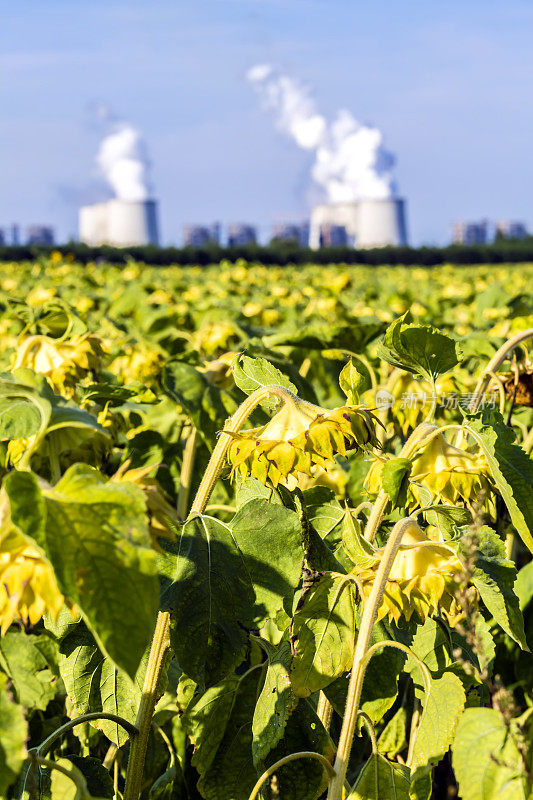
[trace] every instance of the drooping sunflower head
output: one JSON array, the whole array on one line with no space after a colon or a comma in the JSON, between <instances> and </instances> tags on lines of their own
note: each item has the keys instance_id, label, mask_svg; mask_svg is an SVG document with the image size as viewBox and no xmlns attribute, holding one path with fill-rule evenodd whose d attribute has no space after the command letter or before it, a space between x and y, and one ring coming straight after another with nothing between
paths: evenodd
<instances>
[{"instance_id":1,"label":"drooping sunflower head","mask_svg":"<svg viewBox=\"0 0 533 800\"><path fill-rule=\"evenodd\" d=\"M45 613L50 613L54 620L66 602L65 598L58 588L54 572L49 563L45 561L36 548L29 545L25 538L15 529L10 520L9 503L6 493L2 492L0 499L0 635L4 635L13 622L21 621L25 624L36 624Z\"/></svg>"},{"instance_id":2,"label":"drooping sunflower head","mask_svg":"<svg viewBox=\"0 0 533 800\"><path fill-rule=\"evenodd\" d=\"M405 531L386 584L381 604L378 613L378 620L388 617L397 623L403 618L408 621L415 614L423 623L428 616L440 611L453 627L463 615L455 595L457 585L456 576L463 574L463 566L450 546L441 541L430 540L414 521ZM365 598L369 596L384 548L375 550L376 562L372 567L363 569L353 568L352 572L357 577Z\"/></svg>"},{"instance_id":3,"label":"drooping sunflower head","mask_svg":"<svg viewBox=\"0 0 533 800\"><path fill-rule=\"evenodd\" d=\"M268 480L275 486L280 482L285 482L289 476L310 475L316 466L326 469L331 466L337 453L344 456L348 451L357 451L369 446L378 446L375 430L375 416L364 406L345 406L329 411L296 398L285 400L280 409L268 423L261 427L232 434L234 440L228 449L228 459L232 467L232 474L252 475L264 483Z\"/></svg>"},{"instance_id":4,"label":"drooping sunflower head","mask_svg":"<svg viewBox=\"0 0 533 800\"><path fill-rule=\"evenodd\" d=\"M473 454L448 443L442 434L438 434L413 462L411 490L416 499L420 501L418 494L417 483L427 486L439 501L453 504L462 499L469 504L481 497L485 497L490 491L489 470L482 453Z\"/></svg>"},{"instance_id":5,"label":"drooping sunflower head","mask_svg":"<svg viewBox=\"0 0 533 800\"><path fill-rule=\"evenodd\" d=\"M85 376L89 371L99 369L101 362L102 350L100 340L94 336L85 334L72 336L68 339L56 339L43 335L37 335L26 338L20 345L17 352L13 368L26 367L30 368L35 372L43 375L48 379L55 390L70 396L73 388L79 380Z\"/></svg>"},{"instance_id":6,"label":"drooping sunflower head","mask_svg":"<svg viewBox=\"0 0 533 800\"><path fill-rule=\"evenodd\" d=\"M126 461L112 477L111 481L115 483L129 482L138 486L144 491L149 522L149 529L152 546L159 551L158 538L175 539L173 527L177 528L180 523L176 511L157 479L150 475L156 470L157 465L130 469L130 462Z\"/></svg>"}]
</instances>

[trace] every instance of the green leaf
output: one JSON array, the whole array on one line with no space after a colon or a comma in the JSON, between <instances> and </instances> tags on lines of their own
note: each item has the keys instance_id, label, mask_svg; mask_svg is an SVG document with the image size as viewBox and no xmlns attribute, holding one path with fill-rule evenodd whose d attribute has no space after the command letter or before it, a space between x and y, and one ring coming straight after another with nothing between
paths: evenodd
<instances>
[{"instance_id":1,"label":"green leaf","mask_svg":"<svg viewBox=\"0 0 533 800\"><path fill-rule=\"evenodd\" d=\"M289 674L291 659L291 650L289 642L281 642L277 647L261 640L262 647L266 649L268 657L268 667L263 687L256 704L252 723L253 739L252 748L253 760L256 767L262 768L265 760L270 751L277 745L284 735L288 720L298 701L294 694L291 684Z\"/></svg>"},{"instance_id":2,"label":"green leaf","mask_svg":"<svg viewBox=\"0 0 533 800\"><path fill-rule=\"evenodd\" d=\"M230 528L214 518L199 515L183 525L177 552L177 562L174 582L165 590L162 601L164 609L172 613L171 643L179 664L183 671L201 686L212 686L229 674L244 658L247 639L246 628L254 627L254 593L243 558L232 536Z\"/></svg>"},{"instance_id":3,"label":"green leaf","mask_svg":"<svg viewBox=\"0 0 533 800\"><path fill-rule=\"evenodd\" d=\"M407 709L401 705L386 725L381 734L378 741L378 746L379 752L391 758L393 758L407 748L408 743L406 735L408 719L407 714Z\"/></svg>"},{"instance_id":4,"label":"green leaf","mask_svg":"<svg viewBox=\"0 0 533 800\"><path fill-rule=\"evenodd\" d=\"M345 553L353 564L362 569L370 568L379 562L380 556L375 551L372 545L362 536L360 526L358 520L354 519L351 511L347 509L344 516L342 530L342 542Z\"/></svg>"},{"instance_id":5,"label":"green leaf","mask_svg":"<svg viewBox=\"0 0 533 800\"><path fill-rule=\"evenodd\" d=\"M309 701L301 699L289 718L283 736L279 743L268 755L265 766L271 766L283 757L297 752L310 751L322 754L332 763L335 755L335 748L328 734ZM327 776L323 766L316 760L301 758L281 767L276 772L278 796L284 800L311 800L320 796L327 786ZM266 796L270 797L268 781L265 781L264 792Z\"/></svg>"},{"instance_id":6,"label":"green leaf","mask_svg":"<svg viewBox=\"0 0 533 800\"><path fill-rule=\"evenodd\" d=\"M27 755L25 743L28 735L28 730L23 707L14 702L9 688L7 676L0 672L0 796L4 797L7 790L14 782L19 774Z\"/></svg>"},{"instance_id":7,"label":"green leaf","mask_svg":"<svg viewBox=\"0 0 533 800\"><path fill-rule=\"evenodd\" d=\"M466 526L472 522L472 515L468 509L445 505L433 505L424 509L424 513L429 524L434 525L442 534L444 539L453 539L457 533L457 529Z\"/></svg>"},{"instance_id":8,"label":"green leaf","mask_svg":"<svg viewBox=\"0 0 533 800\"><path fill-rule=\"evenodd\" d=\"M305 594L302 605L294 614L292 631L296 652L291 669L291 681L296 694L305 697L318 690L322 689L349 669L353 661L355 632L355 602L353 585L342 574L326 573Z\"/></svg>"},{"instance_id":9,"label":"green leaf","mask_svg":"<svg viewBox=\"0 0 533 800\"><path fill-rule=\"evenodd\" d=\"M533 471L533 462L515 441L515 435L512 429L506 426L500 414L493 413L492 422L487 416L475 417L467 417L463 422L463 426L473 437L483 452L493 479L507 507L513 524L526 546L533 552Z\"/></svg>"},{"instance_id":10,"label":"green leaf","mask_svg":"<svg viewBox=\"0 0 533 800\"><path fill-rule=\"evenodd\" d=\"M460 718L452 751L453 768L458 781L461 797L465 800L527 800L531 795L531 788L521 768L521 758L515 742L500 713L490 708L468 708Z\"/></svg>"},{"instance_id":11,"label":"green leaf","mask_svg":"<svg viewBox=\"0 0 533 800\"><path fill-rule=\"evenodd\" d=\"M343 519L345 515L344 510L337 499L334 492L329 488L322 486L315 486L303 491L307 516L310 522L321 538L327 538Z\"/></svg>"},{"instance_id":12,"label":"green leaf","mask_svg":"<svg viewBox=\"0 0 533 800\"><path fill-rule=\"evenodd\" d=\"M283 604L283 598L292 596L300 578L303 556L301 523L298 514L282 506L257 499L249 502L238 511L229 525L233 536L242 554L256 597L255 624L260 624L267 618L273 618Z\"/></svg>"},{"instance_id":13,"label":"green leaf","mask_svg":"<svg viewBox=\"0 0 533 800\"><path fill-rule=\"evenodd\" d=\"M51 768L50 770L51 784L51 800L87 800L89 796L86 792L80 793L77 783L61 771ZM54 762L67 769L68 773L78 780L83 786L85 783L85 779L81 771L66 758L59 758Z\"/></svg>"},{"instance_id":14,"label":"green leaf","mask_svg":"<svg viewBox=\"0 0 533 800\"><path fill-rule=\"evenodd\" d=\"M402 765L388 761L385 757L378 753L373 753L364 765L354 786L348 796L347 800L392 800L409 800L409 790L410 784L409 769Z\"/></svg>"},{"instance_id":15,"label":"green leaf","mask_svg":"<svg viewBox=\"0 0 533 800\"><path fill-rule=\"evenodd\" d=\"M253 358L241 354L234 364L234 379L236 384L245 394L249 395L259 388L269 385L278 385L296 394L296 387L283 373L264 358ZM265 399L261 402L261 407L270 412L274 411L279 405L279 399L273 396Z\"/></svg>"},{"instance_id":16,"label":"green leaf","mask_svg":"<svg viewBox=\"0 0 533 800\"><path fill-rule=\"evenodd\" d=\"M520 607L522 610L526 608L533 598L533 561L531 561L519 570L514 588L519 601Z\"/></svg>"},{"instance_id":17,"label":"green leaf","mask_svg":"<svg viewBox=\"0 0 533 800\"><path fill-rule=\"evenodd\" d=\"M0 641L0 667L4 670L11 680L16 693L17 700L28 710L38 709L44 711L48 704L59 690L57 678L57 668L54 669L57 656L57 645L49 636L27 634L21 631L9 631Z\"/></svg>"},{"instance_id":18,"label":"green leaf","mask_svg":"<svg viewBox=\"0 0 533 800\"><path fill-rule=\"evenodd\" d=\"M485 525L477 531L478 540L474 571L472 582L479 592L483 602L496 621L510 637L519 644L522 649L529 650L525 637L523 618L519 606L519 601L513 589L517 576L515 564L505 558L505 545L496 533Z\"/></svg>"},{"instance_id":19,"label":"green leaf","mask_svg":"<svg viewBox=\"0 0 533 800\"><path fill-rule=\"evenodd\" d=\"M370 388L367 376L361 374L355 367L351 358L342 370L339 377L339 383L340 387L346 396L348 405L354 405L358 403L359 395Z\"/></svg>"},{"instance_id":20,"label":"green leaf","mask_svg":"<svg viewBox=\"0 0 533 800\"><path fill-rule=\"evenodd\" d=\"M157 611L159 588L156 572L156 556L150 545L144 495L140 488L128 483L106 483L100 473L84 465L72 465L54 488L42 492L46 512L39 521L35 510L27 505L38 493L37 479L29 473L11 473L4 483L10 498L13 522L27 536L33 535L53 567L61 591L77 604L104 651L133 678L138 667L140 658L151 639ZM44 511L41 502L36 512Z\"/></svg>"},{"instance_id":21,"label":"green leaf","mask_svg":"<svg viewBox=\"0 0 533 800\"><path fill-rule=\"evenodd\" d=\"M189 702L183 717L183 724L195 748L192 758L192 764L198 771L200 775L206 774L210 767L225 733L226 726L230 718L240 680L237 675L231 675L213 687L208 688L203 694L197 695Z\"/></svg>"},{"instance_id":22,"label":"green leaf","mask_svg":"<svg viewBox=\"0 0 533 800\"><path fill-rule=\"evenodd\" d=\"M453 740L458 719L464 708L466 697L461 681L457 676L450 672L446 672L438 679L431 678L429 691L425 691L423 709L417 731L412 755L411 768L413 782L419 781L425 774L430 774L433 766L444 756Z\"/></svg>"},{"instance_id":23,"label":"green leaf","mask_svg":"<svg viewBox=\"0 0 533 800\"><path fill-rule=\"evenodd\" d=\"M0 440L8 440L31 436L46 429L51 416L52 406L51 401L54 396L52 391L42 376L37 377L34 373L27 369L17 369L13 373L0 373Z\"/></svg>"},{"instance_id":24,"label":"green leaf","mask_svg":"<svg viewBox=\"0 0 533 800\"><path fill-rule=\"evenodd\" d=\"M119 715L131 723L135 722L142 691L145 665L142 661L134 681L122 670L117 669L116 665L101 652L94 638L82 621L60 641L60 670L67 692L72 704L70 713L74 718L90 712L103 712ZM128 733L120 726L110 720L96 720L91 722L92 726L102 731L109 740L118 746L125 744L129 738Z\"/></svg>"},{"instance_id":25,"label":"green leaf","mask_svg":"<svg viewBox=\"0 0 533 800\"><path fill-rule=\"evenodd\" d=\"M208 770L202 774L198 783L198 789L205 800L248 800L249 795L257 779L257 775L252 760L252 720L258 689L259 670L253 669L240 678L235 694L232 710L226 725L223 736Z\"/></svg>"},{"instance_id":26,"label":"green leaf","mask_svg":"<svg viewBox=\"0 0 533 800\"><path fill-rule=\"evenodd\" d=\"M407 501L407 494L412 467L412 463L409 459L403 458L394 458L385 462L383 466L381 475L382 481L382 488L389 496L393 509L404 507Z\"/></svg>"},{"instance_id":27,"label":"green leaf","mask_svg":"<svg viewBox=\"0 0 533 800\"><path fill-rule=\"evenodd\" d=\"M67 758L79 771L83 776L86 782L89 793L92 797L99 798L113 798L114 792L113 781L109 772L98 758L88 756L68 755Z\"/></svg>"},{"instance_id":28,"label":"green leaf","mask_svg":"<svg viewBox=\"0 0 533 800\"><path fill-rule=\"evenodd\" d=\"M410 313L406 312L403 316L394 321L387 330L382 341L378 346L378 356L394 366L404 369L415 374L419 374L431 380L455 367L461 361L462 353L457 342L431 325L423 325L412 323Z\"/></svg>"}]
</instances>

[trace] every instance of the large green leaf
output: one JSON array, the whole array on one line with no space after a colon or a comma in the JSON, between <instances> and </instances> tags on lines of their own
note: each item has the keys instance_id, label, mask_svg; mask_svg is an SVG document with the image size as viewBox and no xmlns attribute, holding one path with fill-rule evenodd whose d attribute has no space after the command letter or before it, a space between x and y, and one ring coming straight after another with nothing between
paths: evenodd
<instances>
[{"instance_id":1,"label":"large green leaf","mask_svg":"<svg viewBox=\"0 0 533 800\"><path fill-rule=\"evenodd\" d=\"M28 730L23 707L13 701L7 678L4 674L0 672L0 797L4 797L7 789L16 779L22 767L27 755L25 743L28 735Z\"/></svg>"},{"instance_id":2,"label":"large green leaf","mask_svg":"<svg viewBox=\"0 0 533 800\"><path fill-rule=\"evenodd\" d=\"M268 667L264 683L255 708L252 725L253 736L252 751L254 763L257 767L262 767L269 752L277 745L284 735L288 720L298 701L294 694L291 684L289 674L291 658L291 651L289 642L282 642L276 647L262 641L262 646L267 649L268 661Z\"/></svg>"},{"instance_id":3,"label":"large green leaf","mask_svg":"<svg viewBox=\"0 0 533 800\"><path fill-rule=\"evenodd\" d=\"M123 670L117 669L116 665L101 652L94 638L82 621L60 641L60 670L67 693L71 701L71 716L76 717L91 712L104 712L118 715L132 723L135 721L141 696L145 665L143 660L133 681ZM128 733L112 720L94 720L91 725L101 730L110 741L119 746L128 741Z\"/></svg>"},{"instance_id":4,"label":"large green leaf","mask_svg":"<svg viewBox=\"0 0 533 800\"><path fill-rule=\"evenodd\" d=\"M475 440L483 452L493 479L507 507L513 524L526 546L533 552L533 462L515 440L515 435L512 429L506 426L500 414L494 413L491 419L485 414L465 419L463 425Z\"/></svg>"},{"instance_id":5,"label":"large green leaf","mask_svg":"<svg viewBox=\"0 0 533 800\"><path fill-rule=\"evenodd\" d=\"M483 602L496 621L508 635L516 641L524 650L528 649L525 637L523 619L518 600L513 588L517 577L516 568L513 562L506 559L505 552L505 545L495 532L487 527L482 527L477 532L477 548L474 571L472 581L478 590Z\"/></svg>"},{"instance_id":6,"label":"large green leaf","mask_svg":"<svg viewBox=\"0 0 533 800\"><path fill-rule=\"evenodd\" d=\"M301 572L303 556L302 535L300 519L296 513L280 505L257 499L247 503L238 511L233 519L228 525L241 552L256 595L256 608L255 613L256 623L260 624L265 618L272 618L282 606L283 598L291 597L298 583Z\"/></svg>"},{"instance_id":7,"label":"large green leaf","mask_svg":"<svg viewBox=\"0 0 533 800\"><path fill-rule=\"evenodd\" d=\"M243 660L247 641L246 628L254 628L254 592L244 560L231 534L230 528L212 517L197 516L183 525L178 548L175 579L163 594L163 607L172 613L171 643L179 664L183 671L201 686L212 686L225 677Z\"/></svg>"},{"instance_id":8,"label":"large green leaf","mask_svg":"<svg viewBox=\"0 0 533 800\"><path fill-rule=\"evenodd\" d=\"M279 385L296 394L296 387L283 373L264 358L253 358L242 354L234 363L234 379L236 384L245 394L249 395L259 388L268 385ZM275 396L263 399L261 406L268 411L272 411L276 409L280 401Z\"/></svg>"},{"instance_id":9,"label":"large green leaf","mask_svg":"<svg viewBox=\"0 0 533 800\"><path fill-rule=\"evenodd\" d=\"M525 776L515 738L511 734L499 712L490 708L468 708L460 718L452 750L454 771L459 784L460 796L464 800L529 800L533 788Z\"/></svg>"},{"instance_id":10,"label":"large green leaf","mask_svg":"<svg viewBox=\"0 0 533 800\"><path fill-rule=\"evenodd\" d=\"M296 652L291 669L291 681L296 694L305 697L329 684L349 669L353 661L355 633L355 601L353 585L342 574L326 573L306 592L302 605L294 614L292 631Z\"/></svg>"},{"instance_id":11,"label":"large green leaf","mask_svg":"<svg viewBox=\"0 0 533 800\"><path fill-rule=\"evenodd\" d=\"M394 366L401 368L413 373L422 375L429 380L433 379L453 368L460 362L462 355L460 348L457 342L431 325L412 324L410 312L406 312L403 316L394 321L387 330L382 341L378 346L378 356Z\"/></svg>"},{"instance_id":12,"label":"large green leaf","mask_svg":"<svg viewBox=\"0 0 533 800\"><path fill-rule=\"evenodd\" d=\"M304 491L303 494L305 502L305 507L309 521L313 526L321 538L326 538L337 527L344 517L345 512L331 489L323 486L314 486Z\"/></svg>"},{"instance_id":13,"label":"large green leaf","mask_svg":"<svg viewBox=\"0 0 533 800\"><path fill-rule=\"evenodd\" d=\"M36 380L37 376L28 369L19 369L11 373L0 373L0 440L8 440L31 436L46 429L51 416L53 392L43 378L39 375L40 385ZM48 391L42 391L43 383Z\"/></svg>"},{"instance_id":14,"label":"large green leaf","mask_svg":"<svg viewBox=\"0 0 533 800\"><path fill-rule=\"evenodd\" d=\"M21 631L10 630L0 641L0 666L10 678L16 693L17 700L28 710L45 710L49 702L59 690L57 676L57 668L54 663L57 659L57 645L53 639L45 635L37 635L27 634Z\"/></svg>"},{"instance_id":15,"label":"large green leaf","mask_svg":"<svg viewBox=\"0 0 533 800\"><path fill-rule=\"evenodd\" d=\"M463 710L466 698L462 683L456 675L446 671L439 679L430 678L429 691L425 689L422 713L415 739L411 763L412 779L414 783L421 781L425 774L430 774L432 768L445 754L453 740L456 726L460 715Z\"/></svg>"},{"instance_id":16,"label":"large green leaf","mask_svg":"<svg viewBox=\"0 0 533 800\"><path fill-rule=\"evenodd\" d=\"M231 714L240 679L235 675L231 675L215 686L208 688L203 694L195 695L188 704L183 717L183 724L195 748L192 762L200 775L204 775L210 767L225 733L226 726Z\"/></svg>"},{"instance_id":17,"label":"large green leaf","mask_svg":"<svg viewBox=\"0 0 533 800\"><path fill-rule=\"evenodd\" d=\"M332 763L334 759L335 748L323 725L309 701L304 699L300 701L290 715L282 738L278 744L268 755L265 766L270 766L289 754L305 751L310 751L322 754ZM276 773L278 797L284 800L311 800L321 796L327 785L327 776L323 767L316 759L300 758L280 768ZM269 782L265 780L264 793L270 799Z\"/></svg>"},{"instance_id":18,"label":"large green leaf","mask_svg":"<svg viewBox=\"0 0 533 800\"><path fill-rule=\"evenodd\" d=\"M10 498L13 522L23 533L34 538L52 565L61 591L77 604L104 651L133 678L137 669L141 656L152 636L157 611L159 590L156 572L156 556L150 545L144 495L141 489L129 483L105 483L100 473L84 465L72 465L55 487L41 491L45 502L45 511L39 521L36 517L36 508L29 505L38 494L37 479L30 473L11 473L4 483ZM44 512L40 502L37 512Z\"/></svg>"},{"instance_id":19,"label":"large green leaf","mask_svg":"<svg viewBox=\"0 0 533 800\"><path fill-rule=\"evenodd\" d=\"M198 788L205 800L248 800L250 792L257 779L257 774L252 762L252 718L258 690L259 669L252 669L239 679L230 716L225 726L224 733L209 767L200 777Z\"/></svg>"},{"instance_id":20,"label":"large green leaf","mask_svg":"<svg viewBox=\"0 0 533 800\"><path fill-rule=\"evenodd\" d=\"M388 761L383 755L376 753L370 756L360 773L355 784L346 800L409 800L409 793L410 781L408 768L402 765Z\"/></svg>"}]
</instances>

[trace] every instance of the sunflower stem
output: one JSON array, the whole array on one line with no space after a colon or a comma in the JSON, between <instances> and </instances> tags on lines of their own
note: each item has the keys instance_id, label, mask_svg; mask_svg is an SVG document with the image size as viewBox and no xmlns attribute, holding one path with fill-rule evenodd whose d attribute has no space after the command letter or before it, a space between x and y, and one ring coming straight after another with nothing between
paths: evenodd
<instances>
[{"instance_id":1,"label":"sunflower stem","mask_svg":"<svg viewBox=\"0 0 533 800\"><path fill-rule=\"evenodd\" d=\"M413 522L411 516L398 521L392 530L384 550L368 599L365 603L357 639L345 710L336 758L334 766L335 774L329 786L328 800L342 800L342 793L355 730L366 664L364 660L369 646L373 628L382 599L384 590L404 533Z\"/></svg>"},{"instance_id":2,"label":"sunflower stem","mask_svg":"<svg viewBox=\"0 0 533 800\"><path fill-rule=\"evenodd\" d=\"M196 428L192 427L187 438L183 454L183 458L182 467L180 475L180 484L177 503L177 515L180 520L184 520L186 516L192 480L198 433Z\"/></svg>"},{"instance_id":3,"label":"sunflower stem","mask_svg":"<svg viewBox=\"0 0 533 800\"><path fill-rule=\"evenodd\" d=\"M329 732L329 730L333 713L333 707L322 690L320 692L317 707L317 715L327 732Z\"/></svg>"},{"instance_id":4,"label":"sunflower stem","mask_svg":"<svg viewBox=\"0 0 533 800\"><path fill-rule=\"evenodd\" d=\"M148 739L157 697L157 693L167 653L170 648L170 613L160 611L157 617L154 635L149 656L136 723L138 735L133 738L127 767L124 800L138 800L142 790L142 782ZM258 389L249 396L226 422L213 451L192 505L188 516L202 514L224 464L227 449L231 441L231 433L238 432L256 406L266 397L274 395L284 402L294 402L295 396L285 388L277 385L269 385ZM192 471L192 451L186 461L184 455L184 466Z\"/></svg>"}]
</instances>

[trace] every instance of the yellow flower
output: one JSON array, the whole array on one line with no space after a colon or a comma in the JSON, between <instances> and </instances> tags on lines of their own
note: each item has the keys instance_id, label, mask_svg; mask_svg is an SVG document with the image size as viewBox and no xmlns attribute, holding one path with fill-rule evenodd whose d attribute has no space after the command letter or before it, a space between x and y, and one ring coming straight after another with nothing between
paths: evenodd
<instances>
[{"instance_id":1,"label":"yellow flower","mask_svg":"<svg viewBox=\"0 0 533 800\"><path fill-rule=\"evenodd\" d=\"M457 585L455 578L463 572L463 566L450 547L441 542L430 540L414 521L407 529L402 538L402 543L393 563L378 612L378 620L388 617L398 623L403 616L408 622L414 613L422 622L439 609L453 627L463 615L454 593ZM363 593L363 600L368 599L376 573L384 548L375 549L376 562L373 567L363 569L353 568L352 572L357 578Z\"/></svg>"},{"instance_id":2,"label":"yellow flower","mask_svg":"<svg viewBox=\"0 0 533 800\"><path fill-rule=\"evenodd\" d=\"M192 342L194 347L207 355L210 355L222 349L227 348L229 342L237 339L236 332L232 324L228 322L222 322L218 323L207 323L193 335Z\"/></svg>"},{"instance_id":3,"label":"yellow flower","mask_svg":"<svg viewBox=\"0 0 533 800\"><path fill-rule=\"evenodd\" d=\"M58 588L52 567L33 546L29 545L27 541L11 523L8 498L3 492L0 502L1 525L0 530L0 635L4 635L13 622L20 621L34 625L40 620L44 613L50 613L55 620L66 600Z\"/></svg>"},{"instance_id":4,"label":"yellow flower","mask_svg":"<svg viewBox=\"0 0 533 800\"><path fill-rule=\"evenodd\" d=\"M13 368L26 367L47 378L55 390L65 394L65 389L72 389L80 379L85 376L88 372L99 368L102 352L100 340L94 336L87 334L81 336L77 335L65 340L52 338L44 335L31 336L22 341L17 352Z\"/></svg>"},{"instance_id":5,"label":"yellow flower","mask_svg":"<svg viewBox=\"0 0 533 800\"><path fill-rule=\"evenodd\" d=\"M482 454L473 454L449 444L442 434L438 434L414 461L411 477L410 489L415 498L420 502L419 492L416 483L422 484L431 490L438 501L453 504L462 499L468 504L481 496L485 496L490 491L489 472L486 462Z\"/></svg>"},{"instance_id":6,"label":"yellow flower","mask_svg":"<svg viewBox=\"0 0 533 800\"><path fill-rule=\"evenodd\" d=\"M346 455L347 450L361 450L367 445L378 445L374 427L376 417L364 406L345 406L329 411L301 400L294 398L285 401L278 412L265 426L232 434L234 439L228 450L228 459L232 467L232 475L238 473L243 476L250 474L264 483L268 480L275 486L281 481L298 474L312 475L315 465L327 469L332 463L336 454Z\"/></svg>"}]
</instances>

